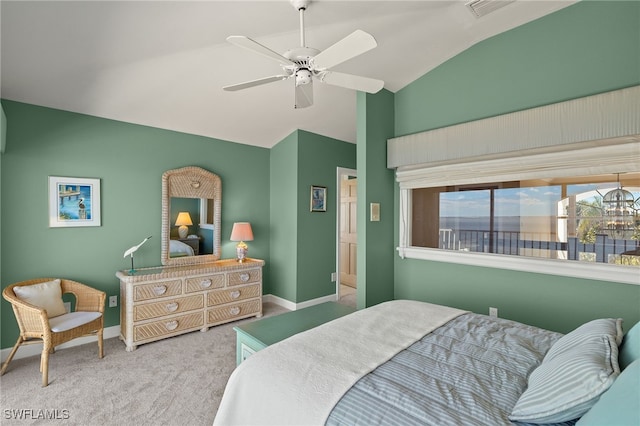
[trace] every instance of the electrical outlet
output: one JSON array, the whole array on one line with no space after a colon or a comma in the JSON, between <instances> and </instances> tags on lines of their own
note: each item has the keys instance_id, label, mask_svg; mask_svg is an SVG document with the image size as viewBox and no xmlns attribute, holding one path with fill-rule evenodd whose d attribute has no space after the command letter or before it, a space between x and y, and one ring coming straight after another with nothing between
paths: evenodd
<instances>
[{"instance_id":1,"label":"electrical outlet","mask_svg":"<svg viewBox=\"0 0 640 426\"><path fill-rule=\"evenodd\" d=\"M63 304L66 312L69 313L71 310L71 303L69 302L64 302Z\"/></svg>"},{"instance_id":2,"label":"electrical outlet","mask_svg":"<svg viewBox=\"0 0 640 426\"><path fill-rule=\"evenodd\" d=\"M498 317L498 308L492 307L490 307L489 310L489 316L494 317Z\"/></svg>"},{"instance_id":3,"label":"electrical outlet","mask_svg":"<svg viewBox=\"0 0 640 426\"><path fill-rule=\"evenodd\" d=\"M118 303L118 296L116 295L112 295L114 296L109 296L109 307L117 307Z\"/></svg>"},{"instance_id":4,"label":"electrical outlet","mask_svg":"<svg viewBox=\"0 0 640 426\"><path fill-rule=\"evenodd\" d=\"M332 272L331 275L330 280L331 278L331 282L336 282L337 278L337 276L336 272Z\"/></svg>"}]
</instances>

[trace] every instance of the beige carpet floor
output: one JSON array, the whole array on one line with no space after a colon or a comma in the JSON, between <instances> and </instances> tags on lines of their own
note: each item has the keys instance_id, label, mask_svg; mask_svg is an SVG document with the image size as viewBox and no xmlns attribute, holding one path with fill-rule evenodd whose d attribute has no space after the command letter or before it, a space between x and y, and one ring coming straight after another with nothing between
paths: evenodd
<instances>
[{"instance_id":1,"label":"beige carpet floor","mask_svg":"<svg viewBox=\"0 0 640 426\"><path fill-rule=\"evenodd\" d=\"M252 318L211 328L206 332L196 332L140 346L134 352L126 352L124 344L117 338L105 340L105 358L97 359L97 342L60 350L50 357L49 386L42 389L39 368L39 356L14 360L0 380L0 424L114 425L211 425L218 407L227 381L235 366L235 334L233 327ZM265 303L264 316L274 315L287 311L277 305Z\"/></svg>"}]
</instances>

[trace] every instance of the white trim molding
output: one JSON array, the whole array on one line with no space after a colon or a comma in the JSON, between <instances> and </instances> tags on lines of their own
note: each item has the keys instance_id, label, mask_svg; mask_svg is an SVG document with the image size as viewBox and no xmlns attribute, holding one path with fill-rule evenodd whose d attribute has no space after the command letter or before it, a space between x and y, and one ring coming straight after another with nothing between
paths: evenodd
<instances>
[{"instance_id":1,"label":"white trim molding","mask_svg":"<svg viewBox=\"0 0 640 426\"><path fill-rule=\"evenodd\" d=\"M388 167L396 167L396 179L399 185L399 245L397 249L400 257L514 270L640 285L640 274L637 267L481 253L473 253L411 246L412 200L412 189L454 185L478 184L507 181L601 175L640 171L640 85L629 88L588 97L392 139L388 140Z\"/></svg>"},{"instance_id":2,"label":"white trim molding","mask_svg":"<svg viewBox=\"0 0 640 426\"><path fill-rule=\"evenodd\" d=\"M535 273L570 277L593 280L598 280L636 285L640 285L640 275L637 267L633 267L617 265L615 266L585 262L558 260L484 253L463 252L417 247L397 247L398 252L402 260L406 258L493 268Z\"/></svg>"}]
</instances>

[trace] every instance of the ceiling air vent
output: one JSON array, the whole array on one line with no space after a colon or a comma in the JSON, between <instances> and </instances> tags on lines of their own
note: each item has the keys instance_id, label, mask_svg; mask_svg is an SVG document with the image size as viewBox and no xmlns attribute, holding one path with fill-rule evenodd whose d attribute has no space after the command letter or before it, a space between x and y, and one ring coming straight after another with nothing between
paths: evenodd
<instances>
[{"instance_id":1,"label":"ceiling air vent","mask_svg":"<svg viewBox=\"0 0 640 426\"><path fill-rule=\"evenodd\" d=\"M473 14L478 18L486 15L511 3L516 0L474 0L465 4Z\"/></svg>"}]
</instances>

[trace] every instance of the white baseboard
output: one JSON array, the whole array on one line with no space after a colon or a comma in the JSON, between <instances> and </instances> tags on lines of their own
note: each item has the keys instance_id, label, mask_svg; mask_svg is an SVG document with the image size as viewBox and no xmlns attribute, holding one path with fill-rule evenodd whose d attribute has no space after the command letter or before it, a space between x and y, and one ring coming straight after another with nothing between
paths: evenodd
<instances>
[{"instance_id":1,"label":"white baseboard","mask_svg":"<svg viewBox=\"0 0 640 426\"><path fill-rule=\"evenodd\" d=\"M333 301L337 301L337 296L334 294L298 303L292 302L288 300L271 294L266 294L268 295L263 295L263 303L273 303L280 306L292 311L301 309L322 303Z\"/></svg>"},{"instance_id":2,"label":"white baseboard","mask_svg":"<svg viewBox=\"0 0 640 426\"><path fill-rule=\"evenodd\" d=\"M299 303L292 302L288 300L271 294L267 294L262 297L263 302L273 303L292 311L300 309L326 302L338 300L335 294ZM42 354L42 348L41 344L33 344L20 347L14 356L14 360ZM97 341L97 337L92 336L88 336L73 340L58 346L57 349L67 348ZM120 325L115 325L104 329L103 338L106 339L120 336ZM13 348L11 347L0 350L0 358L3 363Z\"/></svg>"},{"instance_id":3,"label":"white baseboard","mask_svg":"<svg viewBox=\"0 0 640 426\"><path fill-rule=\"evenodd\" d=\"M37 355L41 355L42 349L42 344L32 344L30 345L22 345L17 351L13 359L19 359ZM97 337L93 336L85 336L87 337L82 337L63 344L56 347L56 349L63 349L97 341ZM103 335L103 339L118 337L120 334L120 325L104 328ZM12 346L11 347L0 350L0 359L4 362L12 350Z\"/></svg>"}]
</instances>

